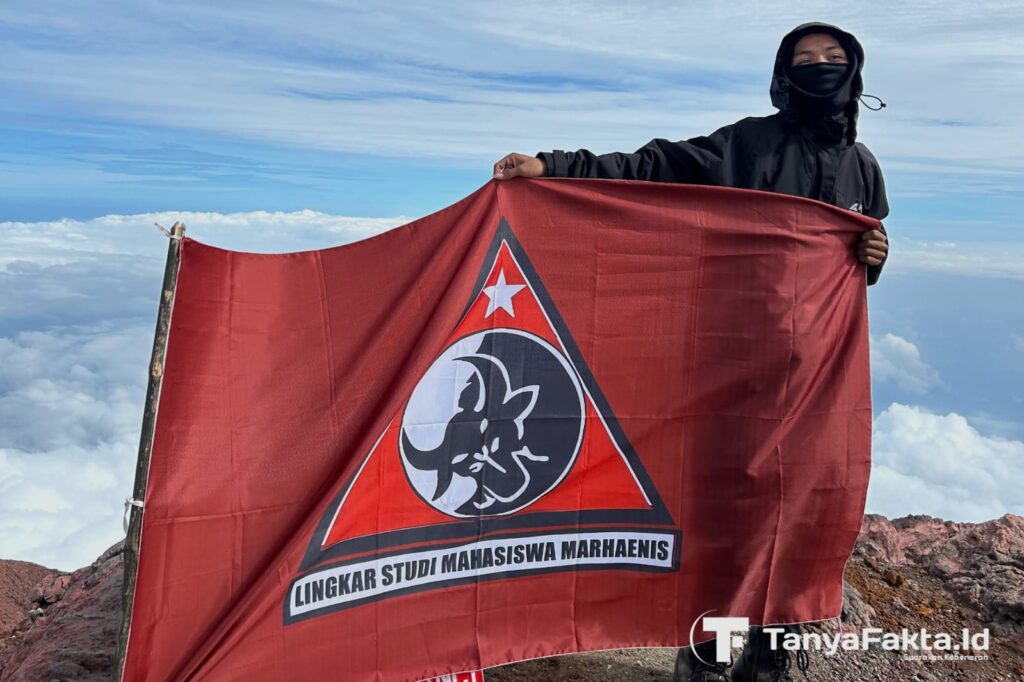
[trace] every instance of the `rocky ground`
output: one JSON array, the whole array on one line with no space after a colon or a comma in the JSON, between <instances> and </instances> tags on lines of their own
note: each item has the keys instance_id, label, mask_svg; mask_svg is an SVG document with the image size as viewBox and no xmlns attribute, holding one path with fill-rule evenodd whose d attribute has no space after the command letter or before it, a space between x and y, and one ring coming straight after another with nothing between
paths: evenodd
<instances>
[{"instance_id":1,"label":"rocky ground","mask_svg":"<svg viewBox=\"0 0 1024 682\"><path fill-rule=\"evenodd\" d=\"M59 575L59 572L32 563L20 561L0 561L0 637L10 633L26 616L34 607L34 589L44 578Z\"/></svg>"},{"instance_id":2,"label":"rocky ground","mask_svg":"<svg viewBox=\"0 0 1024 682\"><path fill-rule=\"evenodd\" d=\"M121 543L106 550L92 565L66 575L51 571L31 591L32 607L12 631L0 631L0 681L55 682L87 680L110 682L121 611L121 591L123 572ZM1 576L11 562L0 561Z\"/></svg>"},{"instance_id":3,"label":"rocky ground","mask_svg":"<svg viewBox=\"0 0 1024 682\"><path fill-rule=\"evenodd\" d=\"M965 627L974 633L988 627L992 637L984 660L904 660L899 653L875 648L867 652L841 651L833 657L812 650L806 679L824 681L916 682L1024 680L1024 517L1010 515L981 524L953 523L919 515L892 520L869 514L845 574L843 616L839 620L807 628L810 633L858 632L861 626L878 627L889 633L903 630L958 633ZM0 620L0 680L109 680L120 612L122 568L120 547L115 545L90 566L67 576L22 562L0 562L0 615L22 608L20 623L12 627ZM487 682L668 682L675 653L668 649L644 649L562 656L487 670ZM25 587L29 577L39 575L32 587ZM794 667L794 678L805 679Z\"/></svg>"}]
</instances>

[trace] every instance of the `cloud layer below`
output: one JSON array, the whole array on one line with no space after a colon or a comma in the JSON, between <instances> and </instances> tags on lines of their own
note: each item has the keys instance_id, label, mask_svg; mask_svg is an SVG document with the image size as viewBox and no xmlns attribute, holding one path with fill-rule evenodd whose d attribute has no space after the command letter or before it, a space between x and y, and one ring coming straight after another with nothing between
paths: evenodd
<instances>
[{"instance_id":1,"label":"cloud layer below","mask_svg":"<svg viewBox=\"0 0 1024 682\"><path fill-rule=\"evenodd\" d=\"M915 406L893 403L874 419L873 468L868 500L868 511L893 516L921 513L952 520L981 521L997 517L1007 513L1024 514L1024 469L1020 465L1024 458L1024 441L982 435L964 416L954 413L936 414Z\"/></svg>"}]
</instances>

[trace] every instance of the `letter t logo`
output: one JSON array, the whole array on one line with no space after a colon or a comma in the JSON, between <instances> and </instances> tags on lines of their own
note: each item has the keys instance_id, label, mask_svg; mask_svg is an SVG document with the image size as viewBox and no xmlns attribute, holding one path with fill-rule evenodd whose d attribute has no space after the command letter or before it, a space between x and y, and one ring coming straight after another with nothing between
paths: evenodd
<instances>
[{"instance_id":1,"label":"letter t logo","mask_svg":"<svg viewBox=\"0 0 1024 682\"><path fill-rule=\"evenodd\" d=\"M743 647L743 637L733 633L749 631L749 620L745 617L704 617L702 625L704 631L716 632L716 661L727 664L731 659L731 649Z\"/></svg>"}]
</instances>

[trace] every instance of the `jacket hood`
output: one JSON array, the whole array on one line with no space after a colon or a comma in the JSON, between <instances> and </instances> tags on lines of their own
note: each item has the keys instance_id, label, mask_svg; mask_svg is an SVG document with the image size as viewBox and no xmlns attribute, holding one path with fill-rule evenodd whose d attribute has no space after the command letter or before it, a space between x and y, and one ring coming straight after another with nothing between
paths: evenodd
<instances>
[{"instance_id":1,"label":"jacket hood","mask_svg":"<svg viewBox=\"0 0 1024 682\"><path fill-rule=\"evenodd\" d=\"M851 87L851 98L845 109L847 120L845 136L849 143L853 143L856 137L856 124L859 111L857 99L863 92L862 72L864 63L864 51L858 40L850 33L830 24L815 22L802 24L791 31L782 39L776 56L770 89L771 102L789 120L794 122L801 119L800 111L789 101L788 90L793 87L789 80L788 69L794 45L802 37L810 33L825 33L835 36L853 58L854 66Z\"/></svg>"}]
</instances>

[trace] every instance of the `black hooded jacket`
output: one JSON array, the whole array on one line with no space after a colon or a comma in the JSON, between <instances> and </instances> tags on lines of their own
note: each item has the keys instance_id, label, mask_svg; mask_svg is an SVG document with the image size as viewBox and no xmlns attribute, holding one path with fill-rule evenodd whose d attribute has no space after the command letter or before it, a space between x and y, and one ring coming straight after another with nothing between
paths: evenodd
<instances>
[{"instance_id":1,"label":"black hooded jacket","mask_svg":"<svg viewBox=\"0 0 1024 682\"><path fill-rule=\"evenodd\" d=\"M573 152L555 151L536 155L545 161L548 176L563 177L624 179L716 185L778 192L814 199L859 212L882 221L890 213L880 166L866 146L856 140L857 98L862 92L863 48L853 35L827 24L811 23L799 26L784 37L777 53L770 90L771 101L780 112L766 117L749 117L704 136L676 142L656 138L635 152L598 155L584 149ZM804 116L788 95L791 85L786 73L796 41L807 33L827 33L838 37L853 66L851 98L842 117ZM867 267L867 285L875 284L885 263Z\"/></svg>"}]
</instances>

